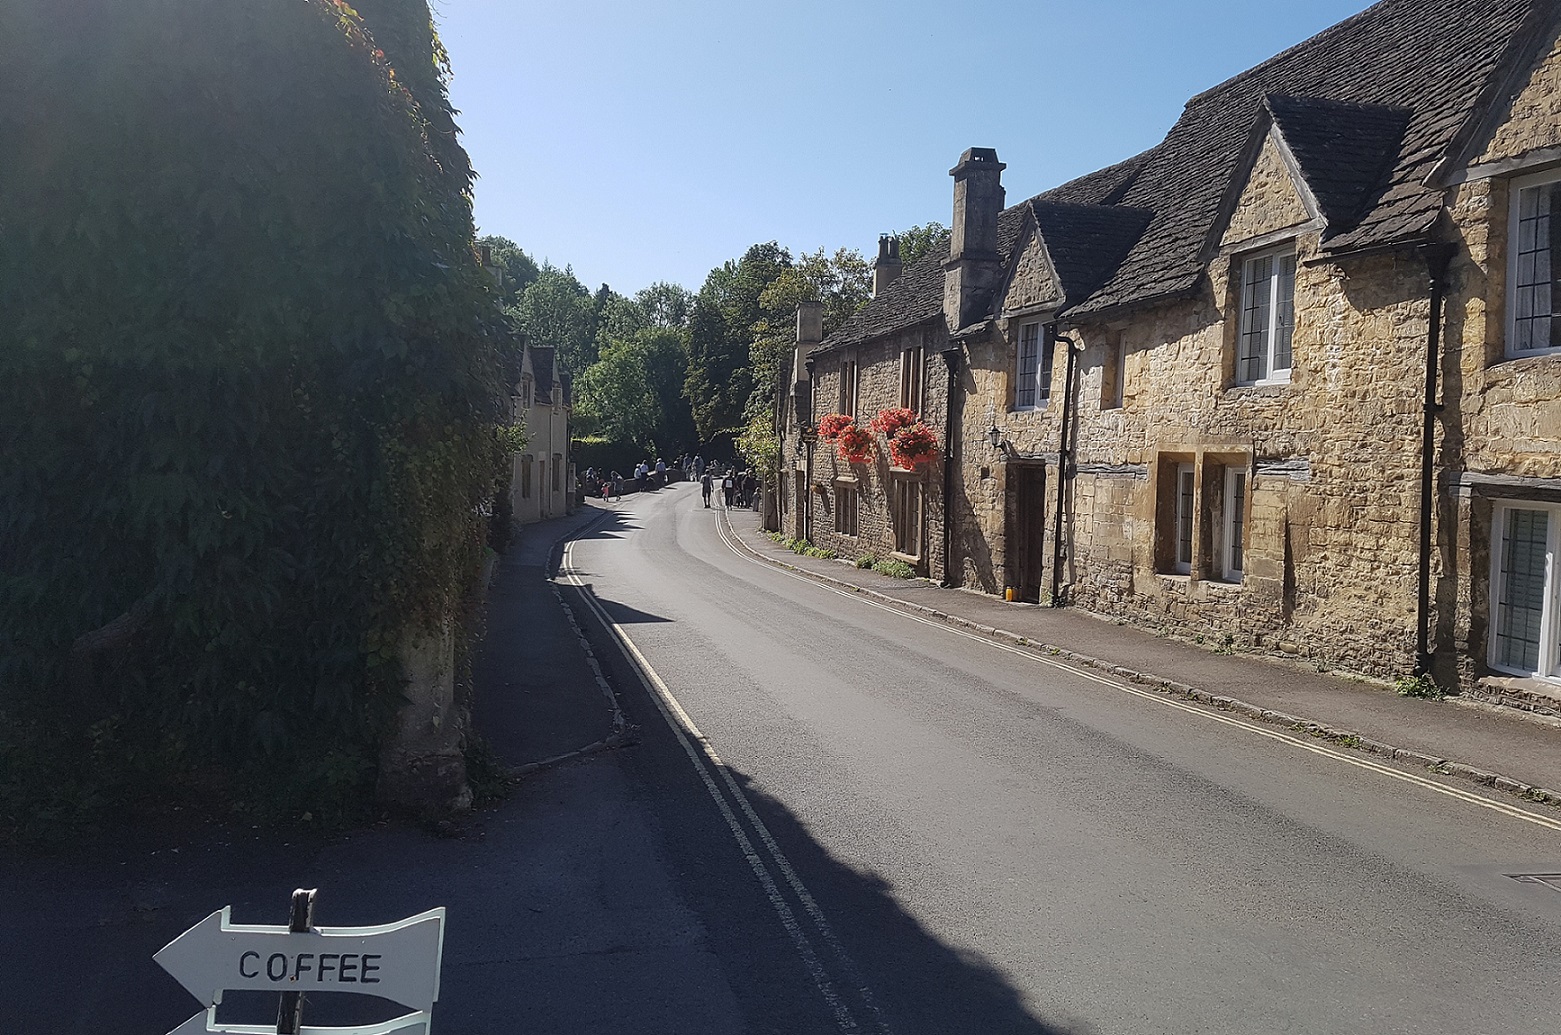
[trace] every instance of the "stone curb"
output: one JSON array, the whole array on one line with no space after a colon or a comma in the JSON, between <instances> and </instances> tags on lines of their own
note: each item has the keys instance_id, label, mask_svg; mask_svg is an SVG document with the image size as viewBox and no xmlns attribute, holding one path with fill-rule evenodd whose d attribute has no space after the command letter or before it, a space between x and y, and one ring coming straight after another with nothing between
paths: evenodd
<instances>
[{"instance_id":1,"label":"stone curb","mask_svg":"<svg viewBox=\"0 0 1561 1035\"><path fill-rule=\"evenodd\" d=\"M1332 742L1338 746L1356 749L1395 761L1421 766L1443 776L1452 776L1521 797L1529 802L1561 807L1561 791L1539 787L1465 764L1435 757L1368 738L1355 731L1342 729L1205 690L1179 681L1139 671L909 601L771 557L752 548L725 518L729 534L751 555L765 563L889 603L995 639L1038 650L1081 667L1092 668L1166 695L1175 696Z\"/></svg>"}]
</instances>

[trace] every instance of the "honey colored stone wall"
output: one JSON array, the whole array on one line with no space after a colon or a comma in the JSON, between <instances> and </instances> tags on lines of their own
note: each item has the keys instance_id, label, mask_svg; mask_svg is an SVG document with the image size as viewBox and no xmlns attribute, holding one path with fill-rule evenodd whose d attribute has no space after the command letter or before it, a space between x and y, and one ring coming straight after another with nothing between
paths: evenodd
<instances>
[{"instance_id":1,"label":"honey colored stone wall","mask_svg":"<svg viewBox=\"0 0 1561 1035\"><path fill-rule=\"evenodd\" d=\"M1537 64L1526 84L1519 92L1510 107L1506 119L1497 128L1478 157L1470 165L1481 165L1519 156L1533 150L1557 146L1555 127L1561 124L1561 39L1557 39Z\"/></svg>"},{"instance_id":2,"label":"honey colored stone wall","mask_svg":"<svg viewBox=\"0 0 1561 1035\"><path fill-rule=\"evenodd\" d=\"M940 579L943 514L941 495L943 464L941 459L912 475L892 470L886 440L876 434L872 461L851 465L841 459L834 443L816 443L810 490L814 509L812 542L852 560L867 554L877 560L896 558L909 562L923 575ZM937 355L946 339L939 320L843 350L834 350L817 355L814 373L819 415L837 412L842 361L856 360L858 377L857 423L865 428L880 410L901 405L901 354L906 348L922 348L923 419L932 427L943 450L945 408L947 400L945 367ZM895 551L895 531L891 522L891 482L912 479L922 484L923 506L921 546L915 555ZM857 536L835 532L835 485L840 481L855 485L858 499Z\"/></svg>"},{"instance_id":3,"label":"honey colored stone wall","mask_svg":"<svg viewBox=\"0 0 1561 1035\"><path fill-rule=\"evenodd\" d=\"M1315 215L1303 199L1271 129L1261 147L1222 239L1222 246L1228 248L1267 234L1308 223Z\"/></svg>"},{"instance_id":4,"label":"honey colored stone wall","mask_svg":"<svg viewBox=\"0 0 1561 1035\"><path fill-rule=\"evenodd\" d=\"M1063 298L1054 268L1039 238L1031 232L1015 262L1002 307L1004 311L1011 311L1060 306Z\"/></svg>"},{"instance_id":5,"label":"honey colored stone wall","mask_svg":"<svg viewBox=\"0 0 1561 1035\"><path fill-rule=\"evenodd\" d=\"M1322 665L1391 676L1404 674L1413 661L1418 505L1419 394L1428 308L1424 265L1412 254L1319 263L1316 233L1299 236L1291 382L1259 387L1234 384L1237 252L1218 258L1199 297L1067 332L1080 341L1076 465L1066 503L1064 584L1071 603L1185 636L1306 656ZM1010 472L1020 463L1046 462L1049 472L1044 552L1049 587L1065 352L1057 352L1051 401L1043 411L1014 412L1008 404L1020 321L1013 321L971 348L971 377L963 431L966 442L980 442L994 423L1006 442L1001 454L987 450L961 467L975 534L961 535L963 582L985 589L1012 585ZM1162 491L1182 461L1195 465L1197 489L1192 572L1178 576L1164 563L1168 539ZM1248 472L1242 580L1222 581L1216 557L1226 467ZM1126 345L1123 406L1101 409L1101 378L1119 336ZM1242 213L1244 234L1265 235L1295 216L1293 188L1278 214Z\"/></svg>"}]
</instances>

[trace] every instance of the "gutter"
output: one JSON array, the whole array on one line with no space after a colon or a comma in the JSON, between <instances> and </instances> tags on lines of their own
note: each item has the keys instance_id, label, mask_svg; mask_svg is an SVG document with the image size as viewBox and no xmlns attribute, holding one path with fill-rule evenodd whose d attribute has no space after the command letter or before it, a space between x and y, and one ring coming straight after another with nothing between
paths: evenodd
<instances>
[{"instance_id":1,"label":"gutter","mask_svg":"<svg viewBox=\"0 0 1561 1035\"><path fill-rule=\"evenodd\" d=\"M1421 447L1421 486L1418 571L1419 579L1418 587L1415 674L1423 676L1431 673L1433 657L1429 641L1432 526L1434 496L1435 424L1444 407L1437 400L1441 331L1448 265L1456 250L1455 244L1443 242L1427 242L1417 249L1425 262L1430 281L1429 305Z\"/></svg>"}]
</instances>

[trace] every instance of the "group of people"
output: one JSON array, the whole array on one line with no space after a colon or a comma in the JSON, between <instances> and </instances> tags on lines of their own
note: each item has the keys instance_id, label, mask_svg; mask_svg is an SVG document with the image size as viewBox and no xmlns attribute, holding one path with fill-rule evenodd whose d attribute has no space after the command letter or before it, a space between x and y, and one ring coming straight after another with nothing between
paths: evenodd
<instances>
[{"instance_id":1,"label":"group of people","mask_svg":"<svg viewBox=\"0 0 1561 1035\"><path fill-rule=\"evenodd\" d=\"M754 470L738 470L735 465L723 465L717 461L706 462L701 456L679 456L670 468L660 457L653 464L647 459L635 464L632 488L643 490L659 489L668 484L672 475L687 476L700 483L705 506L710 507L714 492L720 491L726 507L758 508L759 498L759 480ZM583 476L583 488L586 495L599 498L606 502L621 500L626 479L619 471L593 468L587 468Z\"/></svg>"},{"instance_id":2,"label":"group of people","mask_svg":"<svg viewBox=\"0 0 1561 1035\"><path fill-rule=\"evenodd\" d=\"M592 497L600 497L605 503L617 499L621 500L624 478L618 471L614 470L609 473L605 470L599 471L593 467L588 467L583 477L583 486L585 494Z\"/></svg>"},{"instance_id":3,"label":"group of people","mask_svg":"<svg viewBox=\"0 0 1561 1035\"><path fill-rule=\"evenodd\" d=\"M719 486L725 505L729 508L735 506L757 508L759 484L757 476L752 470L740 471L730 467L723 473L719 464L713 463L706 469L702 469L699 475L704 506L709 509L715 489Z\"/></svg>"}]
</instances>

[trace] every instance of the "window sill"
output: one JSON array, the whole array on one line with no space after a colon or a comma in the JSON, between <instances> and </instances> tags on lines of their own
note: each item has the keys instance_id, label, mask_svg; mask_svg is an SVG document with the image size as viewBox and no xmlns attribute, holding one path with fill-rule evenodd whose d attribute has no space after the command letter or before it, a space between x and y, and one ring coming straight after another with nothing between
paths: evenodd
<instances>
[{"instance_id":1,"label":"window sill","mask_svg":"<svg viewBox=\"0 0 1561 1035\"><path fill-rule=\"evenodd\" d=\"M1493 665L1488 665L1489 674L1481 678L1480 682L1504 689L1511 689L1545 693L1561 699L1561 676L1540 676L1532 674L1522 674Z\"/></svg>"},{"instance_id":2,"label":"window sill","mask_svg":"<svg viewBox=\"0 0 1561 1035\"><path fill-rule=\"evenodd\" d=\"M1289 388L1293 383L1289 378L1281 379L1271 379L1248 383L1238 382L1232 384L1226 388L1227 394L1238 394L1256 397L1272 397L1280 395L1284 389Z\"/></svg>"},{"instance_id":3,"label":"window sill","mask_svg":"<svg viewBox=\"0 0 1561 1035\"><path fill-rule=\"evenodd\" d=\"M1492 380L1518 376L1533 371L1536 367L1547 366L1561 358L1561 347L1542 350L1532 350L1520 353L1503 352L1503 355L1487 366L1487 374Z\"/></svg>"},{"instance_id":4,"label":"window sill","mask_svg":"<svg viewBox=\"0 0 1561 1035\"><path fill-rule=\"evenodd\" d=\"M920 555L913 555L904 553L897 551L892 551L890 555L891 559L900 560L912 566L919 566L922 559Z\"/></svg>"},{"instance_id":5,"label":"window sill","mask_svg":"<svg viewBox=\"0 0 1561 1035\"><path fill-rule=\"evenodd\" d=\"M1493 674L1478 679L1470 695L1485 702L1544 715L1561 717L1561 680Z\"/></svg>"}]
</instances>

